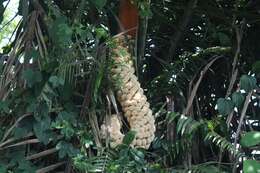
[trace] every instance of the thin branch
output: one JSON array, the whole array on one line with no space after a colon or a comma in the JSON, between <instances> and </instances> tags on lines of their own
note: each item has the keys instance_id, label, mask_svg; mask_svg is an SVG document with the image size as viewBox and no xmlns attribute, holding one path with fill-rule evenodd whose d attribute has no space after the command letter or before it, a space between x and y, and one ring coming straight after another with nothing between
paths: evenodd
<instances>
[{"instance_id":1,"label":"thin branch","mask_svg":"<svg viewBox=\"0 0 260 173\"><path fill-rule=\"evenodd\" d=\"M8 6L11 0L8 0L8 1L2 12L4 13Z\"/></svg>"},{"instance_id":2,"label":"thin branch","mask_svg":"<svg viewBox=\"0 0 260 173\"><path fill-rule=\"evenodd\" d=\"M65 160L64 162L60 162L46 167L36 170L36 173L46 173L52 171L61 166L67 163Z\"/></svg>"},{"instance_id":3,"label":"thin branch","mask_svg":"<svg viewBox=\"0 0 260 173\"><path fill-rule=\"evenodd\" d=\"M232 74L229 85L228 90L227 90L225 98L227 98L231 93L237 78L238 74L238 69L236 68L234 72Z\"/></svg>"},{"instance_id":4,"label":"thin branch","mask_svg":"<svg viewBox=\"0 0 260 173\"><path fill-rule=\"evenodd\" d=\"M231 95L232 90L234 87L238 74L237 63L238 65L238 59L240 54L241 48L241 44L243 36L244 30L244 26L246 22L245 23L245 18L243 19L241 23L240 28L239 27L235 25L236 18L237 17L233 16L233 24L235 28L236 37L237 45L236 51L233 59L232 68L232 73L230 81L227 92L226 93L225 98L229 97L230 93ZM234 114L234 109L228 116L226 122L228 129L233 118ZM219 158L219 163L218 167L220 167L220 164L222 160L223 151L221 150L220 149Z\"/></svg>"},{"instance_id":5,"label":"thin branch","mask_svg":"<svg viewBox=\"0 0 260 173\"><path fill-rule=\"evenodd\" d=\"M15 127L17 127L18 123L24 119L25 118L33 114L29 113L26 113L28 114L25 114L18 118L17 121L13 124L14 125L10 127L6 132L3 137L1 141L2 142L7 138Z\"/></svg>"},{"instance_id":6,"label":"thin branch","mask_svg":"<svg viewBox=\"0 0 260 173\"><path fill-rule=\"evenodd\" d=\"M11 0L8 0L8 1L4 9L4 11L5 11L9 4Z\"/></svg>"},{"instance_id":7,"label":"thin branch","mask_svg":"<svg viewBox=\"0 0 260 173\"><path fill-rule=\"evenodd\" d=\"M233 59L232 68L232 74L228 88L227 92L226 93L225 98L227 98L231 93L238 75L238 71L237 66L239 56L241 49L241 44L243 36L244 31L243 30L244 26L243 26L245 23L245 19L243 19L242 24L242 25L239 30L238 26L235 26L236 37L237 43L237 48ZM233 112L234 114L233 110L228 116L226 122L228 126L228 128L233 117Z\"/></svg>"},{"instance_id":8,"label":"thin branch","mask_svg":"<svg viewBox=\"0 0 260 173\"><path fill-rule=\"evenodd\" d=\"M241 129L244 119L245 118L247 109L250 102L250 99L253 93L253 91L250 91L247 96L245 101L244 104L241 114L237 130L235 135L235 139L234 144L236 151L237 149L238 151L237 146L238 139L240 135ZM233 167L233 168L232 172L234 173L238 171L236 171L237 169L237 165L236 163L238 162L236 162Z\"/></svg>"},{"instance_id":9,"label":"thin branch","mask_svg":"<svg viewBox=\"0 0 260 173\"><path fill-rule=\"evenodd\" d=\"M101 140L99 139L101 139L100 135L100 131L98 123L96 114L95 110L91 110L89 113L89 120L92 130L94 137L95 142L98 148L101 148L102 146Z\"/></svg>"},{"instance_id":10,"label":"thin branch","mask_svg":"<svg viewBox=\"0 0 260 173\"><path fill-rule=\"evenodd\" d=\"M4 142L0 143L0 151L2 147L6 145L15 141L17 139L15 138L11 138L9 139ZM23 137L25 138L33 136L33 133L30 132L27 136Z\"/></svg>"},{"instance_id":11,"label":"thin branch","mask_svg":"<svg viewBox=\"0 0 260 173\"><path fill-rule=\"evenodd\" d=\"M189 112L191 108L192 104L197 92L199 86L205 74L211 66L215 61L222 57L223 56L219 56L215 58L208 63L201 72L200 75L200 77L193 88L191 93L188 99L187 107L186 108L183 112L184 116L185 115L189 114Z\"/></svg>"},{"instance_id":12,"label":"thin branch","mask_svg":"<svg viewBox=\"0 0 260 173\"><path fill-rule=\"evenodd\" d=\"M237 78L238 73L238 69L236 68L234 72L233 74L232 72L232 74L229 85L228 90L227 90L225 98L227 98L231 93ZM226 122L227 126L229 127L230 124L234 114L234 111L232 111L228 116Z\"/></svg>"},{"instance_id":13,"label":"thin branch","mask_svg":"<svg viewBox=\"0 0 260 173\"><path fill-rule=\"evenodd\" d=\"M11 19L0 28L0 32L14 20L18 15L18 13L16 13Z\"/></svg>"},{"instance_id":14,"label":"thin branch","mask_svg":"<svg viewBox=\"0 0 260 173\"><path fill-rule=\"evenodd\" d=\"M252 95L253 91L250 91L246 97L246 98L241 114L238 126L236 133L234 145L236 147L239 135L240 135L241 129L244 119L245 118L247 109L250 102L250 99Z\"/></svg>"},{"instance_id":15,"label":"thin branch","mask_svg":"<svg viewBox=\"0 0 260 173\"><path fill-rule=\"evenodd\" d=\"M136 58L137 56L136 62L137 66L136 73L138 77L140 67L142 64L145 52L145 47L146 39L148 24L148 16L142 17L144 16L139 16L138 33L137 32L136 47ZM147 4L150 8L150 1L151 0L147 1Z\"/></svg>"},{"instance_id":16,"label":"thin branch","mask_svg":"<svg viewBox=\"0 0 260 173\"><path fill-rule=\"evenodd\" d=\"M5 149L12 147L21 146L22 145L33 144L41 142L36 138L34 139L30 139L20 142L7 146L3 148L0 148L0 150Z\"/></svg>"},{"instance_id":17,"label":"thin branch","mask_svg":"<svg viewBox=\"0 0 260 173\"><path fill-rule=\"evenodd\" d=\"M120 115L119 114L119 110L117 105L116 100L114 93L110 88L108 92L109 99L107 99L111 101L114 108L116 112L116 114Z\"/></svg>"},{"instance_id":18,"label":"thin branch","mask_svg":"<svg viewBox=\"0 0 260 173\"><path fill-rule=\"evenodd\" d=\"M56 148L51 148L53 149L50 149L37 153L26 157L26 160L31 160L35 159L48 155L52 154L58 151L57 150Z\"/></svg>"},{"instance_id":19,"label":"thin branch","mask_svg":"<svg viewBox=\"0 0 260 173\"><path fill-rule=\"evenodd\" d=\"M10 44L14 35L16 34L14 33L17 33L19 29L20 24L22 23L22 19L20 19L17 25L13 31L9 39L8 44ZM14 38L14 40L15 40L15 39Z\"/></svg>"}]
</instances>

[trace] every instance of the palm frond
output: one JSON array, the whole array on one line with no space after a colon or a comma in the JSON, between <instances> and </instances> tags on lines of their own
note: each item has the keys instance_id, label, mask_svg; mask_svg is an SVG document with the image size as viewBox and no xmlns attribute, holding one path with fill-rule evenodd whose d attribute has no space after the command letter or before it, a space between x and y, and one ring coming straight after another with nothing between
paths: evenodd
<instances>
[{"instance_id":1,"label":"palm frond","mask_svg":"<svg viewBox=\"0 0 260 173\"><path fill-rule=\"evenodd\" d=\"M206 124L206 122L202 120L201 121L197 121L190 117L189 117L182 115L181 116L178 120L177 125L177 133L181 134L182 135L187 134L185 135L189 135L195 132L196 132L197 129L201 126Z\"/></svg>"},{"instance_id":2,"label":"palm frond","mask_svg":"<svg viewBox=\"0 0 260 173\"><path fill-rule=\"evenodd\" d=\"M205 141L209 141L216 145L217 146L224 151L228 151L231 154L235 156L239 156L243 154L241 153L236 149L234 145L225 138L216 133L217 132L211 131L213 132L210 132L206 135L204 139Z\"/></svg>"}]
</instances>

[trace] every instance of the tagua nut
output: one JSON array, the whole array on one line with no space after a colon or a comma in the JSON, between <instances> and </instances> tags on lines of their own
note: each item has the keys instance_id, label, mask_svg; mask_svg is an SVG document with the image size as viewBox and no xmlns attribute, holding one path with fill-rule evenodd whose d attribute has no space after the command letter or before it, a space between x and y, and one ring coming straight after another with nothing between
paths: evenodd
<instances>
[{"instance_id":1,"label":"tagua nut","mask_svg":"<svg viewBox=\"0 0 260 173\"><path fill-rule=\"evenodd\" d=\"M154 138L155 127L154 124L154 118L151 111L150 106L137 78L135 75L135 70L133 66L132 56L129 52L126 41L124 36L119 36L114 39L116 45L111 51L111 58L114 65L112 63L110 72L111 78L117 98L121 105L125 116L130 126L131 130L136 131L136 135L134 140L132 142L131 146L148 149L150 145ZM111 147L121 144L124 136L121 132L121 123L118 127L117 121L119 121L117 115L112 116L113 121L111 121L107 125L112 127L109 135L112 140Z\"/></svg>"}]
</instances>

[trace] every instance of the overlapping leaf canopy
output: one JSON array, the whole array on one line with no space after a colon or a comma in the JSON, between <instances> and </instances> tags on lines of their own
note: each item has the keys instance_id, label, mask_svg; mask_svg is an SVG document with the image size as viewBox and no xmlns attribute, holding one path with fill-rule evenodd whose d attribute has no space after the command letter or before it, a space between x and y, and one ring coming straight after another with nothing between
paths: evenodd
<instances>
[{"instance_id":1,"label":"overlapping leaf canopy","mask_svg":"<svg viewBox=\"0 0 260 173\"><path fill-rule=\"evenodd\" d=\"M132 172L230 172L240 170L247 172L259 169L259 154L255 154L259 149L259 117L260 39L259 31L260 27L259 2L254 0L189 0L135 1L141 14L138 34L135 41L129 43L133 49L138 77L152 107L157 123L156 139L148 151L130 148L129 144L135 135L129 132L125 139L125 143L113 150L109 148L109 139L101 139L99 127L107 117L121 109L115 98L109 78L108 69L110 65L109 52L110 41L119 28L118 13L119 0L19 0L18 13L22 20L15 26L2 24L8 17L3 13L11 8L8 4L9 0L0 0L0 21L2 26L12 33L12 39L2 48L0 64L0 172L46 172L50 171L127 173ZM126 126L122 131L128 132L128 123L122 123ZM0 38L7 33L1 31ZM242 164L241 158L248 158Z\"/></svg>"}]
</instances>

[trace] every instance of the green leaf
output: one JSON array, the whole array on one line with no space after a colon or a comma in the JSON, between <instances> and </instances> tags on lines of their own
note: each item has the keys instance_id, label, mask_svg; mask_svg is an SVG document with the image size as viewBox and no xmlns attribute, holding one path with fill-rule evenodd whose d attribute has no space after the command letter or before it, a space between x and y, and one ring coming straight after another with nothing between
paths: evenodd
<instances>
[{"instance_id":1,"label":"green leaf","mask_svg":"<svg viewBox=\"0 0 260 173\"><path fill-rule=\"evenodd\" d=\"M42 76L40 71L33 71L32 69L28 69L23 72L23 77L27 82L28 86L31 87L35 84L42 81Z\"/></svg>"},{"instance_id":2,"label":"green leaf","mask_svg":"<svg viewBox=\"0 0 260 173\"><path fill-rule=\"evenodd\" d=\"M90 29L86 28L81 24L78 25L80 26L75 26L74 29L76 34L78 34L82 40L86 40L87 38L91 40L91 39L95 39L94 38Z\"/></svg>"},{"instance_id":3,"label":"green leaf","mask_svg":"<svg viewBox=\"0 0 260 173\"><path fill-rule=\"evenodd\" d=\"M60 121L64 121L64 120L69 122L74 125L76 125L77 120L76 119L76 114L72 112L69 112L63 111L59 113L57 119L55 120Z\"/></svg>"},{"instance_id":4,"label":"green leaf","mask_svg":"<svg viewBox=\"0 0 260 173\"><path fill-rule=\"evenodd\" d=\"M232 95L232 100L236 107L238 108L243 104L244 100L244 95L242 93L238 92L234 92Z\"/></svg>"},{"instance_id":5,"label":"green leaf","mask_svg":"<svg viewBox=\"0 0 260 173\"><path fill-rule=\"evenodd\" d=\"M105 38L108 36L107 31L103 28L97 28L96 30L96 34L98 39Z\"/></svg>"},{"instance_id":6,"label":"green leaf","mask_svg":"<svg viewBox=\"0 0 260 173\"><path fill-rule=\"evenodd\" d=\"M50 128L51 126L51 119L48 117L44 118L46 119L42 119L42 120L35 123L34 122L33 129L37 138L46 145L53 139L54 139L54 137L53 133Z\"/></svg>"},{"instance_id":7,"label":"green leaf","mask_svg":"<svg viewBox=\"0 0 260 173\"><path fill-rule=\"evenodd\" d=\"M217 102L217 108L220 114L224 115L228 115L229 114L233 111L234 107L234 102L233 104L232 100L225 99L223 98L219 98Z\"/></svg>"},{"instance_id":8,"label":"green leaf","mask_svg":"<svg viewBox=\"0 0 260 173\"><path fill-rule=\"evenodd\" d=\"M88 139L83 140L85 139L83 139L82 143L84 144L85 148L88 148L94 144L92 140Z\"/></svg>"},{"instance_id":9,"label":"green leaf","mask_svg":"<svg viewBox=\"0 0 260 173\"><path fill-rule=\"evenodd\" d=\"M240 85L241 89L243 89L247 92L249 92L257 87L257 82L255 77L247 75L243 75L240 79Z\"/></svg>"},{"instance_id":10,"label":"green leaf","mask_svg":"<svg viewBox=\"0 0 260 173\"><path fill-rule=\"evenodd\" d=\"M73 147L74 146L70 143L68 143L64 141L60 141L56 146L56 148L59 152L59 158L63 158L67 156L72 157L70 158L74 157L78 156L76 155L79 154L79 150Z\"/></svg>"},{"instance_id":11,"label":"green leaf","mask_svg":"<svg viewBox=\"0 0 260 173\"><path fill-rule=\"evenodd\" d=\"M72 84L71 83L67 83L65 84L61 87L58 88L60 96L60 98L67 101L71 101L70 98L71 98L74 91L74 88Z\"/></svg>"},{"instance_id":12,"label":"green leaf","mask_svg":"<svg viewBox=\"0 0 260 173\"><path fill-rule=\"evenodd\" d=\"M166 116L166 121L167 119L168 123L172 122L177 118L180 116L181 116L181 114L177 112L168 112Z\"/></svg>"},{"instance_id":13,"label":"green leaf","mask_svg":"<svg viewBox=\"0 0 260 173\"><path fill-rule=\"evenodd\" d=\"M43 101L41 102L36 104L32 103L32 105L26 109L31 110L29 109L33 110L34 116L37 121L42 121L42 119L50 118L48 117L49 115L49 108L47 104L45 103L47 102L43 102Z\"/></svg>"},{"instance_id":14,"label":"green leaf","mask_svg":"<svg viewBox=\"0 0 260 173\"><path fill-rule=\"evenodd\" d=\"M242 135L241 141L242 142L240 142L242 146L249 147L254 146L258 144L260 144L260 132L254 131L250 131L252 132L247 132L243 137Z\"/></svg>"},{"instance_id":15,"label":"green leaf","mask_svg":"<svg viewBox=\"0 0 260 173\"><path fill-rule=\"evenodd\" d=\"M23 160L19 162L19 165L18 170L24 173L35 173L36 169L32 164L31 162L24 160Z\"/></svg>"},{"instance_id":16,"label":"green leaf","mask_svg":"<svg viewBox=\"0 0 260 173\"><path fill-rule=\"evenodd\" d=\"M101 9L106 5L107 1L108 0L91 0L91 2L97 7L95 8Z\"/></svg>"},{"instance_id":17,"label":"green leaf","mask_svg":"<svg viewBox=\"0 0 260 173\"><path fill-rule=\"evenodd\" d=\"M14 137L15 139L19 139L27 135L29 132L26 128L16 127L14 130Z\"/></svg>"},{"instance_id":18,"label":"green leaf","mask_svg":"<svg viewBox=\"0 0 260 173\"><path fill-rule=\"evenodd\" d=\"M161 171L163 170L163 169L161 165L157 163L153 164L152 163L148 169L148 172L151 173L165 173ZM171 173L175 173L173 170Z\"/></svg>"},{"instance_id":19,"label":"green leaf","mask_svg":"<svg viewBox=\"0 0 260 173\"><path fill-rule=\"evenodd\" d=\"M141 17L147 17L151 18L153 15L153 14L150 7L150 3L147 1L143 1L145 2L138 2L138 7L140 11L139 12Z\"/></svg>"},{"instance_id":20,"label":"green leaf","mask_svg":"<svg viewBox=\"0 0 260 173\"><path fill-rule=\"evenodd\" d=\"M100 67L94 83L94 89L93 93L94 97L94 99L97 103L98 93L103 77L104 77L104 66L103 63Z\"/></svg>"},{"instance_id":21,"label":"green leaf","mask_svg":"<svg viewBox=\"0 0 260 173\"><path fill-rule=\"evenodd\" d=\"M0 165L0 172L2 173L6 173L7 171L7 167L4 165Z\"/></svg>"},{"instance_id":22,"label":"green leaf","mask_svg":"<svg viewBox=\"0 0 260 173\"><path fill-rule=\"evenodd\" d=\"M8 106L9 106L7 102L5 101L0 101L0 111L2 111L6 113L9 113L10 110Z\"/></svg>"},{"instance_id":23,"label":"green leaf","mask_svg":"<svg viewBox=\"0 0 260 173\"><path fill-rule=\"evenodd\" d=\"M25 150L17 149L18 148L13 148L11 152L10 150L10 154L8 154L11 159L12 157L11 161L10 161L8 166L13 165L17 165L15 164L19 163L24 160L25 152Z\"/></svg>"},{"instance_id":24,"label":"green leaf","mask_svg":"<svg viewBox=\"0 0 260 173\"><path fill-rule=\"evenodd\" d=\"M123 140L123 144L124 144L128 146L132 143L135 137L136 133L135 131L130 131L124 136Z\"/></svg>"},{"instance_id":25,"label":"green leaf","mask_svg":"<svg viewBox=\"0 0 260 173\"><path fill-rule=\"evenodd\" d=\"M61 78L57 76L51 76L49 80L49 82L54 86L52 87L56 87L55 88L61 85L62 87L65 83L64 79Z\"/></svg>"},{"instance_id":26,"label":"green leaf","mask_svg":"<svg viewBox=\"0 0 260 173\"><path fill-rule=\"evenodd\" d=\"M130 154L132 154L134 160L139 163L141 164L145 164L145 162L144 157L145 157L143 152L139 150L135 149L131 149L130 152Z\"/></svg>"},{"instance_id":27,"label":"green leaf","mask_svg":"<svg viewBox=\"0 0 260 173\"><path fill-rule=\"evenodd\" d=\"M260 74L260 61L256 61L253 65L252 68L253 72L257 74Z\"/></svg>"},{"instance_id":28,"label":"green leaf","mask_svg":"<svg viewBox=\"0 0 260 173\"><path fill-rule=\"evenodd\" d=\"M57 46L64 47L68 46L71 42L72 34L73 32L71 28L66 22L66 18L63 16L58 16L54 22L50 25L49 29L52 40L56 45Z\"/></svg>"},{"instance_id":29,"label":"green leaf","mask_svg":"<svg viewBox=\"0 0 260 173\"><path fill-rule=\"evenodd\" d=\"M260 162L259 162L255 160L246 160L244 161L243 162L243 173L260 173Z\"/></svg>"},{"instance_id":30,"label":"green leaf","mask_svg":"<svg viewBox=\"0 0 260 173\"><path fill-rule=\"evenodd\" d=\"M58 117L57 117L55 122L53 124L52 122L52 127L53 127L57 129L61 130L61 134L65 136L66 139L70 139L75 133L76 128L75 130L73 127L76 126L76 122L77 122L74 114L73 113L69 113L64 111L60 113L59 113Z\"/></svg>"}]
</instances>

